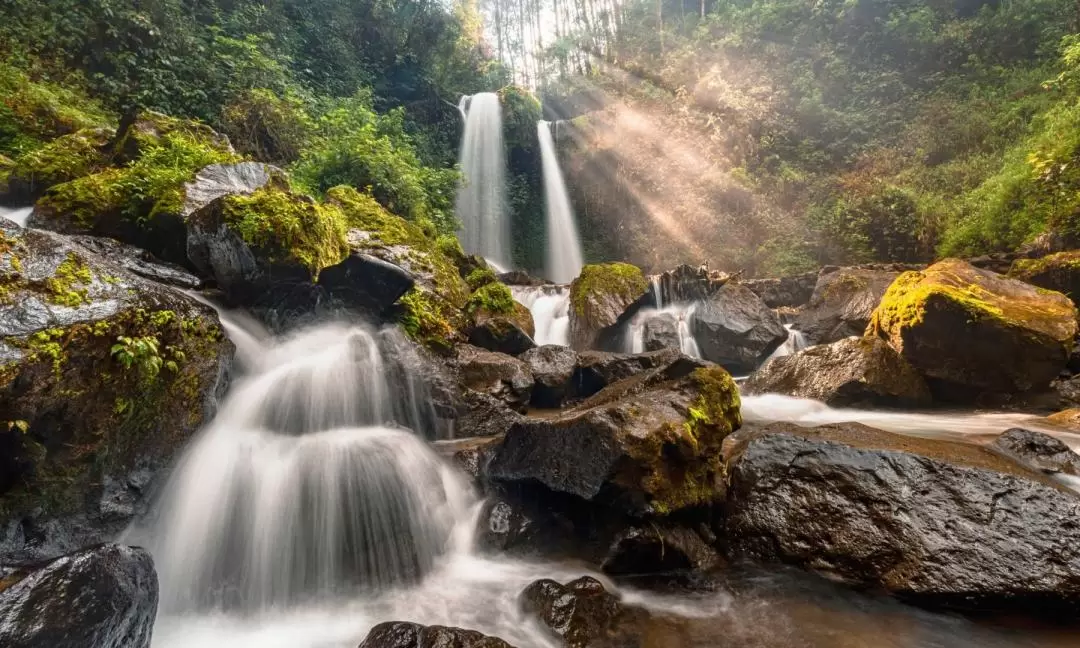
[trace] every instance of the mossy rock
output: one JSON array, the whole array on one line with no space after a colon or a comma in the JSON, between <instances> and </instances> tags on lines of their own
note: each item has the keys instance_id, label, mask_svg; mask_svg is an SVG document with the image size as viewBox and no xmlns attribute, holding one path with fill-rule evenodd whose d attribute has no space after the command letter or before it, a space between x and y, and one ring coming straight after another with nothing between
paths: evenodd
<instances>
[{"instance_id":1,"label":"mossy rock","mask_svg":"<svg viewBox=\"0 0 1080 648\"><path fill-rule=\"evenodd\" d=\"M213 310L178 292L129 273L125 269L49 232L19 229L0 222L0 413L0 528L10 519L80 516L99 537L66 538L72 541L99 541L121 530L127 521L123 512L98 509L104 490L109 483L125 483L129 472L163 467L202 424L233 351ZM123 497L139 499L142 495L127 493Z\"/></svg>"},{"instance_id":2,"label":"mossy rock","mask_svg":"<svg viewBox=\"0 0 1080 648\"><path fill-rule=\"evenodd\" d=\"M1009 271L1009 276L1042 288L1059 292L1069 296L1076 304L1080 297L1080 250L1072 250L1054 254L1038 259L1019 259L1015 261Z\"/></svg>"},{"instance_id":3,"label":"mossy rock","mask_svg":"<svg viewBox=\"0 0 1080 648\"><path fill-rule=\"evenodd\" d=\"M1066 296L974 267L963 261L948 259L921 271L902 274L890 287L872 317L866 334L883 338L925 377L936 399L957 402L974 402L998 399L1047 387L1066 365L1077 333L1076 307Z\"/></svg>"},{"instance_id":4,"label":"mossy rock","mask_svg":"<svg viewBox=\"0 0 1080 648\"><path fill-rule=\"evenodd\" d=\"M15 157L31 151L56 138L83 130L103 127L113 122L113 117L95 101L73 87L63 87L31 78L23 72L0 63L0 153Z\"/></svg>"},{"instance_id":5,"label":"mossy rock","mask_svg":"<svg viewBox=\"0 0 1080 648\"><path fill-rule=\"evenodd\" d=\"M723 472L720 460L722 440L742 425L739 395L733 379L724 369L676 355L669 363L610 386L583 403L555 417L522 421L511 427L488 467L488 477L505 486L543 486L548 491L620 510L633 516L668 515L716 504L723 492Z\"/></svg>"},{"instance_id":6,"label":"mossy rock","mask_svg":"<svg viewBox=\"0 0 1080 648\"><path fill-rule=\"evenodd\" d=\"M116 166L51 187L38 202L31 223L34 227L69 233L105 236L141 247L165 260L186 265L185 239L186 189L200 171L212 165L236 163L240 160L224 138L199 122L170 118L152 113L144 113L153 117L141 118L121 128L117 141L108 154Z\"/></svg>"},{"instance_id":7,"label":"mossy rock","mask_svg":"<svg viewBox=\"0 0 1080 648\"><path fill-rule=\"evenodd\" d=\"M497 93L502 108L505 139L508 150L523 149L532 150L538 148L537 129L537 123L542 117L542 109L540 101L528 89L513 85L502 87Z\"/></svg>"},{"instance_id":8,"label":"mossy rock","mask_svg":"<svg viewBox=\"0 0 1080 648\"><path fill-rule=\"evenodd\" d=\"M809 302L799 311L794 327L803 333L809 344L826 344L842 340L853 335L862 335L882 297L899 275L899 271L888 269L853 267L842 267L819 273Z\"/></svg>"},{"instance_id":9,"label":"mossy rock","mask_svg":"<svg viewBox=\"0 0 1080 648\"><path fill-rule=\"evenodd\" d=\"M483 308L474 311L471 316L471 323L467 333L470 344L489 350L512 355L519 355L535 347L535 326L531 311L515 300L509 312L493 312Z\"/></svg>"},{"instance_id":10,"label":"mossy rock","mask_svg":"<svg viewBox=\"0 0 1080 648\"><path fill-rule=\"evenodd\" d=\"M19 157L11 166L7 181L7 188L0 195L0 200L12 204L28 204L34 202L49 188L100 171L106 164L108 159L106 150L115 133L110 128L82 129L56 139L42 147Z\"/></svg>"},{"instance_id":11,"label":"mossy rock","mask_svg":"<svg viewBox=\"0 0 1080 648\"><path fill-rule=\"evenodd\" d=\"M645 295L649 288L649 284L641 270L637 267L627 263L590 264L584 267L579 277L570 286L570 331L572 347L579 349L589 349L596 341L601 331L616 324L627 309Z\"/></svg>"}]
</instances>

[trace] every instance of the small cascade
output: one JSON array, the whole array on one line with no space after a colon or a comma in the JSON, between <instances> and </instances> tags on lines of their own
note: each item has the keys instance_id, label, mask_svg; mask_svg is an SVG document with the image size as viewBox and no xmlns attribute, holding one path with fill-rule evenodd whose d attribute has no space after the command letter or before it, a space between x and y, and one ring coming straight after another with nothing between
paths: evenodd
<instances>
[{"instance_id":1,"label":"small cascade","mask_svg":"<svg viewBox=\"0 0 1080 648\"><path fill-rule=\"evenodd\" d=\"M578 277L584 264L583 253L577 228L562 172L558 161L550 122L540 121L537 126L541 152L545 192L547 235L546 274L549 279L558 283L568 283Z\"/></svg>"},{"instance_id":2,"label":"small cascade","mask_svg":"<svg viewBox=\"0 0 1080 648\"><path fill-rule=\"evenodd\" d=\"M0 206L0 218L5 218L16 223L21 227L26 227L29 218L33 211L34 207L32 206L20 208L11 208Z\"/></svg>"},{"instance_id":3,"label":"small cascade","mask_svg":"<svg viewBox=\"0 0 1080 648\"><path fill-rule=\"evenodd\" d=\"M464 481L435 455L421 438L399 426L401 389L388 380L394 370L381 351L379 335L363 327L328 323L280 340L245 339L261 345L261 353L249 355L246 375L233 384L213 421L183 456L165 487L156 515L145 528L133 528L124 540L150 547L160 576L162 611L172 615L208 608L270 609L279 606L344 597L414 582L430 571L440 555L453 552L462 536L454 531L469 523L473 495ZM229 332L240 329L225 312Z\"/></svg>"},{"instance_id":4,"label":"small cascade","mask_svg":"<svg viewBox=\"0 0 1080 648\"><path fill-rule=\"evenodd\" d=\"M659 309L663 309L664 305L662 282L662 275L653 275L649 277L651 292L653 296L656 308Z\"/></svg>"},{"instance_id":5,"label":"small cascade","mask_svg":"<svg viewBox=\"0 0 1080 648\"><path fill-rule=\"evenodd\" d=\"M463 96L459 104L465 123L459 158L464 177L456 198L455 211L462 223L461 242L466 253L483 256L500 269L510 267L510 225L506 207L505 184L506 162L503 142L501 106L497 93L481 93L471 96Z\"/></svg>"},{"instance_id":6,"label":"small cascade","mask_svg":"<svg viewBox=\"0 0 1080 648\"><path fill-rule=\"evenodd\" d=\"M808 347L809 346L805 336L801 331L793 328L791 324L785 324L785 328L788 332L788 339L770 355L766 360L766 362L775 358L792 355Z\"/></svg>"},{"instance_id":7,"label":"small cascade","mask_svg":"<svg viewBox=\"0 0 1080 648\"><path fill-rule=\"evenodd\" d=\"M650 326L663 326L662 321L667 320L674 324L674 332L677 337L680 350L683 354L695 358L702 358L700 348L692 333L691 324L697 306L696 302L689 304L675 304L664 308L652 309L644 309L638 312L629 323L624 340L624 352L638 354L646 351L645 337L647 330Z\"/></svg>"},{"instance_id":8,"label":"small cascade","mask_svg":"<svg viewBox=\"0 0 1080 648\"><path fill-rule=\"evenodd\" d=\"M539 345L554 345L569 346L569 286L545 285L543 286L511 286L511 292L516 300L530 310L533 317L535 328L534 341Z\"/></svg>"}]
</instances>

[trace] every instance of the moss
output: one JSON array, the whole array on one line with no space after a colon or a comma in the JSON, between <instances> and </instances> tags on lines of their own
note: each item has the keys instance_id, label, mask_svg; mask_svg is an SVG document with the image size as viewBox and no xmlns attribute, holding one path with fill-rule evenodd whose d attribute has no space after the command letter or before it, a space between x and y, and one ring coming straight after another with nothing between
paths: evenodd
<instances>
[{"instance_id":1,"label":"moss","mask_svg":"<svg viewBox=\"0 0 1080 648\"><path fill-rule=\"evenodd\" d=\"M113 120L109 113L101 108L99 104L71 85L64 87L35 79L7 65L0 64L0 153L17 155L28 152L57 137L84 129L104 126Z\"/></svg>"},{"instance_id":2,"label":"moss","mask_svg":"<svg viewBox=\"0 0 1080 648\"><path fill-rule=\"evenodd\" d=\"M62 263L57 267L52 276L45 283L49 296L49 300L53 303L70 307L76 307L89 301L87 288L93 281L93 274L82 259L74 252L70 252Z\"/></svg>"},{"instance_id":3,"label":"moss","mask_svg":"<svg viewBox=\"0 0 1080 648\"><path fill-rule=\"evenodd\" d=\"M466 311L471 315L481 311L493 314L509 314L514 312L515 302L509 288L503 284L496 281L482 286L471 295L466 306Z\"/></svg>"},{"instance_id":4,"label":"moss","mask_svg":"<svg viewBox=\"0 0 1080 648\"><path fill-rule=\"evenodd\" d=\"M460 266L466 256L459 240L456 236L450 235L442 235L436 241L436 246L437 250L455 262L455 264Z\"/></svg>"},{"instance_id":5,"label":"moss","mask_svg":"<svg viewBox=\"0 0 1080 648\"><path fill-rule=\"evenodd\" d=\"M85 129L59 138L38 149L23 155L16 160L10 172L9 181L12 190L16 189L14 183L21 184L30 195L38 194L48 188L93 173L105 165L107 159L102 150L114 133L107 129Z\"/></svg>"},{"instance_id":6,"label":"moss","mask_svg":"<svg viewBox=\"0 0 1080 648\"><path fill-rule=\"evenodd\" d=\"M446 318L445 311L437 295L418 287L414 287L400 299L399 303L403 310L401 322L406 333L414 340L431 347L441 348L448 345L454 334L454 327L451 321Z\"/></svg>"},{"instance_id":7,"label":"moss","mask_svg":"<svg viewBox=\"0 0 1080 648\"><path fill-rule=\"evenodd\" d=\"M224 219L248 244L265 252L273 262L293 263L306 267L315 279L321 270L339 263L347 257L349 248L346 238L345 217L340 207L333 204L319 204L309 198L268 186L248 196L234 195L227 197L221 205Z\"/></svg>"},{"instance_id":8,"label":"moss","mask_svg":"<svg viewBox=\"0 0 1080 648\"><path fill-rule=\"evenodd\" d=\"M475 291L486 285L498 282L496 275L490 268L484 267L473 269L466 278L466 283L471 290Z\"/></svg>"},{"instance_id":9,"label":"moss","mask_svg":"<svg viewBox=\"0 0 1080 648\"><path fill-rule=\"evenodd\" d=\"M126 191L122 183L126 176L123 171L116 169L109 169L100 173L84 177L52 187L38 203L43 212L59 214L69 219L77 226L91 230L103 215L120 213L126 202Z\"/></svg>"},{"instance_id":10,"label":"moss","mask_svg":"<svg viewBox=\"0 0 1080 648\"><path fill-rule=\"evenodd\" d=\"M623 263L586 265L579 276L571 285L571 303L577 315L581 317L588 317L589 299L599 296L612 295L630 303L648 290L648 282L640 269L634 265Z\"/></svg>"}]
</instances>

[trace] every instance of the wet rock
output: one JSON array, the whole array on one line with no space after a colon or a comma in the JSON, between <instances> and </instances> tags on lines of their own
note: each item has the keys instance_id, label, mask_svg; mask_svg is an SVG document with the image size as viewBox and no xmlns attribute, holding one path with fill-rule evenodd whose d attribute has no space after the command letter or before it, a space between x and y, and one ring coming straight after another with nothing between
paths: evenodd
<instances>
[{"instance_id":1,"label":"wet rock","mask_svg":"<svg viewBox=\"0 0 1080 648\"><path fill-rule=\"evenodd\" d=\"M59 558L41 566L17 569L0 580L0 645L9 648L149 648L158 601L158 583L151 556L143 549L114 545L102 545Z\"/></svg>"},{"instance_id":2,"label":"wet rock","mask_svg":"<svg viewBox=\"0 0 1080 648\"><path fill-rule=\"evenodd\" d=\"M460 374L463 385L468 389L494 397L507 404L524 409L529 402L534 388L534 379L527 361L504 354L484 350L468 345L459 345L457 352L456 366Z\"/></svg>"},{"instance_id":3,"label":"wet rock","mask_svg":"<svg viewBox=\"0 0 1080 648\"><path fill-rule=\"evenodd\" d=\"M451 462L475 481L482 481L484 471L494 451L494 446L502 440L498 438L466 438L458 440L439 441L433 444L434 450L441 456Z\"/></svg>"},{"instance_id":4,"label":"wet rock","mask_svg":"<svg viewBox=\"0 0 1080 648\"><path fill-rule=\"evenodd\" d=\"M582 548L578 541L580 535L573 520L560 512L534 502L527 506L506 497L493 497L486 502L479 516L476 542L479 550L525 558L544 558L555 559L570 556L580 552Z\"/></svg>"},{"instance_id":5,"label":"wet rock","mask_svg":"<svg viewBox=\"0 0 1080 648\"><path fill-rule=\"evenodd\" d=\"M221 380L228 370L233 350L213 310L178 292L131 273L121 265L48 231L24 230L0 220L0 527L12 530L0 544L0 557L25 560L57 555L117 535L134 511L145 506L149 490L141 474L162 468L202 424L212 409Z\"/></svg>"},{"instance_id":6,"label":"wet rock","mask_svg":"<svg viewBox=\"0 0 1080 648\"><path fill-rule=\"evenodd\" d=\"M214 164L206 167L199 171L193 180L185 185L183 205L181 215L185 220L214 201L229 195L250 195L272 183L284 182L284 171L274 166L258 162L241 162L233 164Z\"/></svg>"},{"instance_id":7,"label":"wet rock","mask_svg":"<svg viewBox=\"0 0 1080 648\"><path fill-rule=\"evenodd\" d=\"M629 308L645 296L648 290L648 283L640 269L632 265L623 263L586 265L579 277L570 286L570 334L571 344L575 349L584 350L593 348L605 330L616 326Z\"/></svg>"},{"instance_id":8,"label":"wet rock","mask_svg":"<svg viewBox=\"0 0 1080 648\"><path fill-rule=\"evenodd\" d=\"M564 585L549 579L535 581L525 588L519 597L519 605L525 615L538 621L559 641L569 648L578 648L626 645L637 645L636 626L646 615L643 611L624 607L616 596L606 591L602 584L593 577L584 576Z\"/></svg>"},{"instance_id":9,"label":"wet rock","mask_svg":"<svg viewBox=\"0 0 1080 648\"><path fill-rule=\"evenodd\" d=\"M660 313L649 318L643 325L643 344L645 352L658 351L664 349L682 349L678 331L678 323L674 315L667 313Z\"/></svg>"},{"instance_id":10,"label":"wet rock","mask_svg":"<svg viewBox=\"0 0 1080 648\"><path fill-rule=\"evenodd\" d=\"M455 435L462 437L471 436L490 437L503 435L514 425L524 420L525 416L518 411L525 407L516 397L508 402L505 394L501 397L475 391L466 387L460 397L454 424Z\"/></svg>"},{"instance_id":11,"label":"wet rock","mask_svg":"<svg viewBox=\"0 0 1080 648\"><path fill-rule=\"evenodd\" d=\"M854 423L807 429L791 424L776 424L737 435L725 450L729 489L725 512L727 541L734 556L787 562L826 573L850 583L879 588L928 604L996 607L1035 603L1074 603L1080 600L1080 527L1075 521L1080 511L1080 496L1053 480L982 446L890 434Z\"/></svg>"},{"instance_id":12,"label":"wet rock","mask_svg":"<svg viewBox=\"0 0 1080 648\"><path fill-rule=\"evenodd\" d=\"M744 374L753 371L778 347L788 338L788 331L782 326L777 315L750 289L738 283L727 283L696 308L692 321L692 331L704 358L721 365L736 374Z\"/></svg>"},{"instance_id":13,"label":"wet rock","mask_svg":"<svg viewBox=\"0 0 1080 648\"><path fill-rule=\"evenodd\" d=\"M359 648L513 648L501 639L485 635L476 631L442 626L425 626L408 622L384 622L375 626L361 644Z\"/></svg>"},{"instance_id":14,"label":"wet rock","mask_svg":"<svg viewBox=\"0 0 1080 648\"><path fill-rule=\"evenodd\" d=\"M665 349L660 351L638 354L624 354L594 351L580 352L578 366L572 379L575 396L585 398L593 395L610 385L648 370L669 365L682 355L675 349Z\"/></svg>"},{"instance_id":15,"label":"wet rock","mask_svg":"<svg viewBox=\"0 0 1080 648\"><path fill-rule=\"evenodd\" d=\"M71 236L73 242L141 277L159 283L190 290L198 289L204 282L181 266L157 259L146 250L111 239L84 235Z\"/></svg>"},{"instance_id":16,"label":"wet rock","mask_svg":"<svg viewBox=\"0 0 1080 648\"><path fill-rule=\"evenodd\" d=\"M900 269L881 269L857 267L825 269L819 276L810 300L795 320L794 328L803 332L810 345L831 343L853 336L862 336L874 311L880 302L887 289L900 274Z\"/></svg>"},{"instance_id":17,"label":"wet rock","mask_svg":"<svg viewBox=\"0 0 1080 648\"><path fill-rule=\"evenodd\" d=\"M1080 249L1054 254L1038 259L1017 259L1012 265L1008 272L1009 276L1042 288L1063 293L1073 299L1074 303L1080 298Z\"/></svg>"},{"instance_id":18,"label":"wet rock","mask_svg":"<svg viewBox=\"0 0 1080 648\"><path fill-rule=\"evenodd\" d=\"M1048 473L1063 473L1080 477L1080 456L1071 450L1063 441L1044 433L1018 428L1014 428L1006 431L994 440L992 447L1022 462L1035 469Z\"/></svg>"},{"instance_id":19,"label":"wet rock","mask_svg":"<svg viewBox=\"0 0 1080 648\"><path fill-rule=\"evenodd\" d=\"M678 303L690 303L707 299L728 281L729 277L723 273L711 272L704 266L692 266L684 264L674 269L661 274L653 279L659 288L662 305Z\"/></svg>"},{"instance_id":20,"label":"wet rock","mask_svg":"<svg viewBox=\"0 0 1080 648\"><path fill-rule=\"evenodd\" d=\"M527 272L516 270L496 275L499 281L509 286L528 286L533 287L542 286L548 283L546 280L532 277Z\"/></svg>"},{"instance_id":21,"label":"wet rock","mask_svg":"<svg viewBox=\"0 0 1080 648\"><path fill-rule=\"evenodd\" d=\"M910 408L925 407L931 403L931 396L924 380L897 352L880 339L852 337L832 344L815 346L791 355L772 359L750 377L742 387L745 394L775 393L821 401L832 407L893 407Z\"/></svg>"},{"instance_id":22,"label":"wet rock","mask_svg":"<svg viewBox=\"0 0 1080 648\"><path fill-rule=\"evenodd\" d=\"M718 452L724 437L741 425L738 396L733 380L725 370L681 358L662 368L653 370L613 385L556 417L524 420L511 427L488 468L490 480L507 487L539 485L555 493L567 494L597 504L611 506L632 515L663 514L714 503L720 478Z\"/></svg>"},{"instance_id":23,"label":"wet rock","mask_svg":"<svg viewBox=\"0 0 1080 648\"><path fill-rule=\"evenodd\" d=\"M892 284L875 313L866 333L883 338L925 377L936 400L962 402L1011 398L1027 392L1045 389L1065 366L1070 356L1077 331L1076 308L1066 297L972 266L960 260L944 260L920 272L907 272Z\"/></svg>"},{"instance_id":24,"label":"wet rock","mask_svg":"<svg viewBox=\"0 0 1080 648\"><path fill-rule=\"evenodd\" d=\"M649 574L687 570L706 571L720 564L720 555L695 531L686 527L663 524L659 526L654 524L646 526L632 526L621 531L612 543L602 565L602 569L608 574Z\"/></svg>"},{"instance_id":25,"label":"wet rock","mask_svg":"<svg viewBox=\"0 0 1080 648\"><path fill-rule=\"evenodd\" d=\"M525 352L520 358L528 364L535 381L532 396L532 405L542 408L559 408L572 393L572 380L578 364L578 354L570 348L554 345L547 345Z\"/></svg>"},{"instance_id":26,"label":"wet rock","mask_svg":"<svg viewBox=\"0 0 1080 648\"><path fill-rule=\"evenodd\" d=\"M0 202L7 204L27 205L33 203L52 187L95 172L104 167L107 161L108 146L115 133L109 128L88 128L59 137L41 148L24 154L14 161L7 176L7 189L0 188Z\"/></svg>"},{"instance_id":27,"label":"wet rock","mask_svg":"<svg viewBox=\"0 0 1080 648\"><path fill-rule=\"evenodd\" d=\"M1058 412L1047 417L1047 422L1053 425L1073 431L1080 432L1080 408L1073 408Z\"/></svg>"},{"instance_id":28,"label":"wet rock","mask_svg":"<svg viewBox=\"0 0 1080 648\"><path fill-rule=\"evenodd\" d=\"M535 328L532 316L529 310L519 303L515 302L513 312L505 314L491 313L482 309L474 315L468 334L470 344L489 350L512 355L519 355L537 347L534 341Z\"/></svg>"},{"instance_id":29,"label":"wet rock","mask_svg":"<svg viewBox=\"0 0 1080 648\"><path fill-rule=\"evenodd\" d=\"M754 292L771 308L799 307L805 305L811 300L818 278L818 273L812 272L787 277L745 280L740 278L739 282Z\"/></svg>"}]
</instances>

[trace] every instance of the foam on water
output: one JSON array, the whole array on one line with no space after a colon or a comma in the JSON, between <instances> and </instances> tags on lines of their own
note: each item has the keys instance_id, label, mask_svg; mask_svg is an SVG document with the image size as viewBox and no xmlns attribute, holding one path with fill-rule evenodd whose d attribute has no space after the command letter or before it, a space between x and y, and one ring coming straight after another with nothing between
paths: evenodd
<instances>
[{"instance_id":1,"label":"foam on water","mask_svg":"<svg viewBox=\"0 0 1080 648\"><path fill-rule=\"evenodd\" d=\"M0 218L5 218L16 223L21 227L26 227L29 218L33 211L33 206L18 208L11 208L0 206Z\"/></svg>"},{"instance_id":2,"label":"foam on water","mask_svg":"<svg viewBox=\"0 0 1080 648\"><path fill-rule=\"evenodd\" d=\"M568 286L545 285L543 286L511 286L511 292L516 300L530 310L533 317L536 333L533 340L539 345L554 345L569 346L569 290Z\"/></svg>"}]
</instances>

